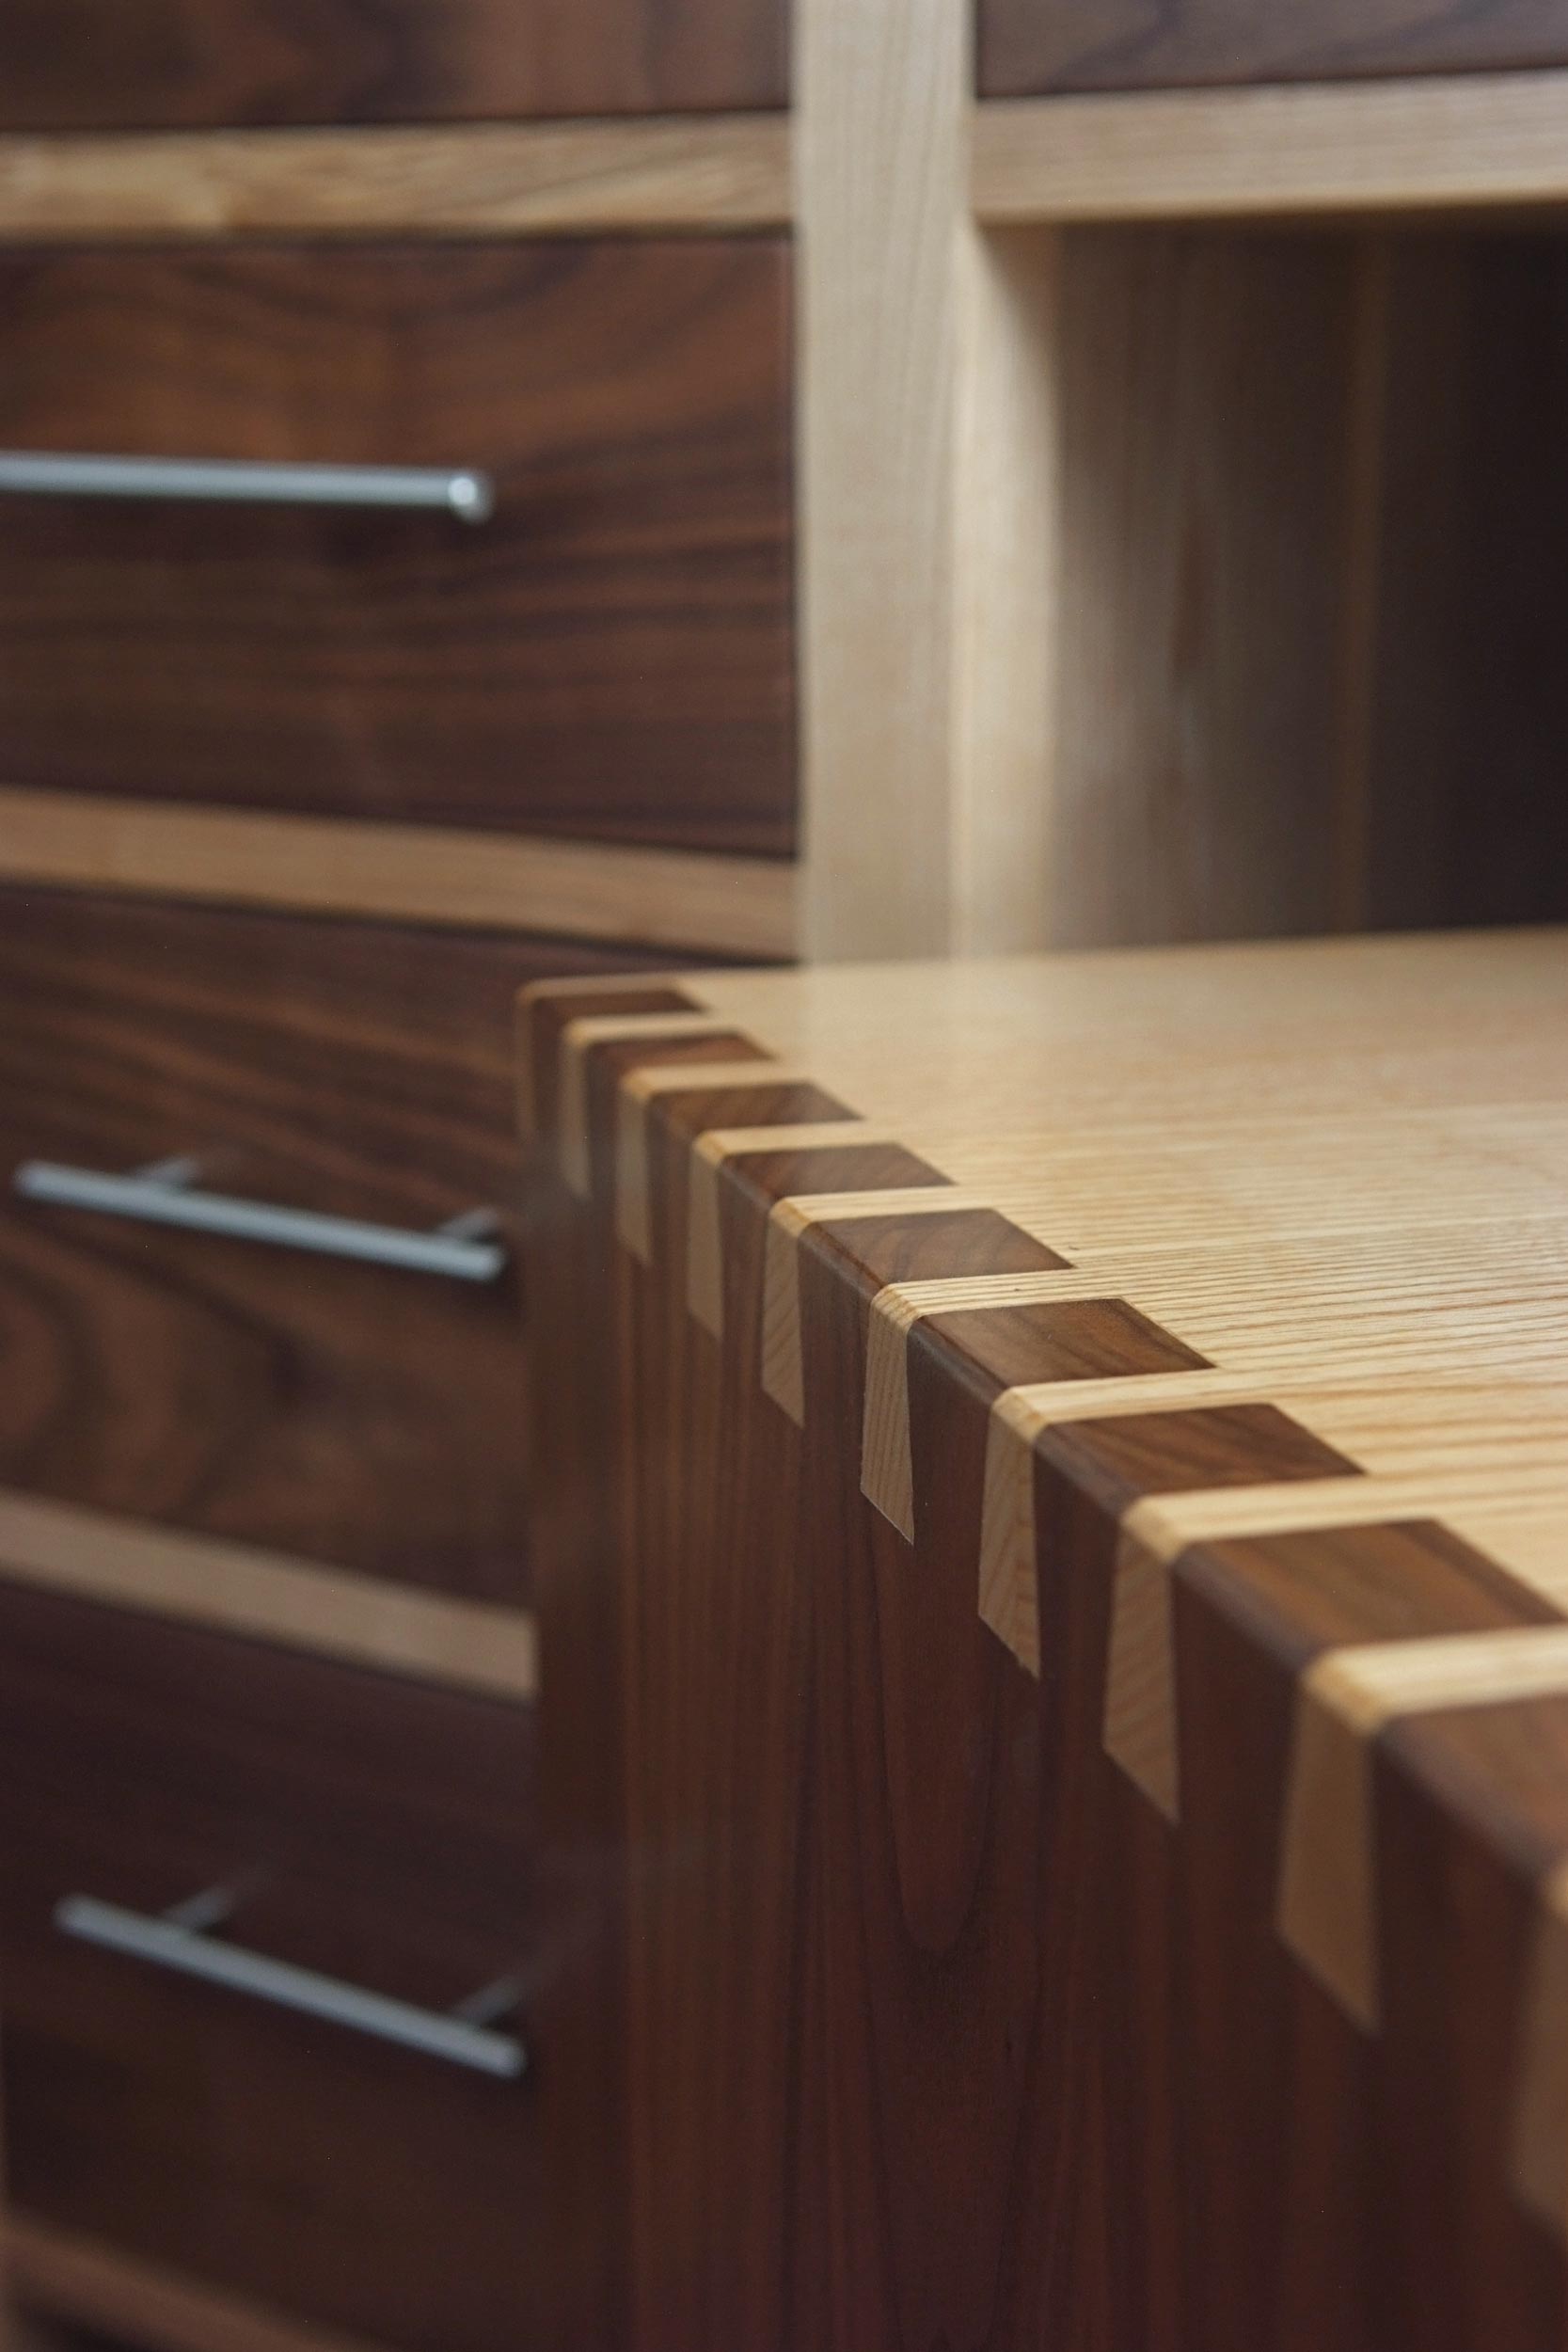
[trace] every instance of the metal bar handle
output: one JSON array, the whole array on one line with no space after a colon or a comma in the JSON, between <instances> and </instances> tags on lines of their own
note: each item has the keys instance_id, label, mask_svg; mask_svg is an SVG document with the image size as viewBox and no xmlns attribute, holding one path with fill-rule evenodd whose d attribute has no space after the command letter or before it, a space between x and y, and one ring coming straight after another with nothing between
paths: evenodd
<instances>
[{"instance_id":1,"label":"metal bar handle","mask_svg":"<svg viewBox=\"0 0 1568 2352\"><path fill-rule=\"evenodd\" d=\"M498 1223L490 1211L470 1212L432 1232L418 1232L192 1188L195 1162L165 1161L129 1174L117 1175L40 1161L24 1162L13 1171L13 1190L29 1200L475 1282L495 1281L506 1264L506 1248L493 1236Z\"/></svg>"},{"instance_id":2,"label":"metal bar handle","mask_svg":"<svg viewBox=\"0 0 1568 2352\"><path fill-rule=\"evenodd\" d=\"M495 510L493 479L482 470L308 463L190 459L0 451L0 492L70 498L102 498L445 512L471 525L485 522Z\"/></svg>"},{"instance_id":3,"label":"metal bar handle","mask_svg":"<svg viewBox=\"0 0 1568 2352\"><path fill-rule=\"evenodd\" d=\"M526 2070L527 2053L521 2040L454 2014L427 2010L212 1937L202 1927L187 1924L178 1915L148 1915L86 1895L68 1895L57 1903L53 1916L57 1931L73 1939L160 1966L497 2077L515 2080Z\"/></svg>"}]
</instances>

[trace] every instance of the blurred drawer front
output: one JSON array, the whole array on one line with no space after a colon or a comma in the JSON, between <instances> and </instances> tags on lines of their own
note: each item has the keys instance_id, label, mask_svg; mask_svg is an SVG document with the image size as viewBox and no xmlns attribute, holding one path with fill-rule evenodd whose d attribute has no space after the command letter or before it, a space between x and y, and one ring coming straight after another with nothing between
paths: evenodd
<instances>
[{"instance_id":1,"label":"blurred drawer front","mask_svg":"<svg viewBox=\"0 0 1568 2352\"><path fill-rule=\"evenodd\" d=\"M525 1599L522 1334L509 1257L516 1162L509 1066L513 996L525 978L615 958L521 942L11 890L0 894L0 1485L498 1602ZM504 1212L498 1235L460 1228L455 1275L341 1256L334 1224L310 1247L231 1237L73 1205L18 1194L17 1172L44 1168L112 1179L168 1160L194 1160L197 1193L349 1222L397 1248L476 1209Z\"/></svg>"},{"instance_id":2,"label":"blurred drawer front","mask_svg":"<svg viewBox=\"0 0 1568 2352\"><path fill-rule=\"evenodd\" d=\"M0 255L0 449L7 453L400 469L393 495L413 493L401 470L480 472L493 484L494 512L481 521L440 511L246 501L251 473L207 500L0 489L0 783L747 851L787 851L794 839L787 274L782 240L621 239L473 246L56 251Z\"/></svg>"},{"instance_id":3,"label":"blurred drawer front","mask_svg":"<svg viewBox=\"0 0 1568 2352\"><path fill-rule=\"evenodd\" d=\"M775 106L785 102L784 0L380 0L372 9L355 0L8 0L0 16L0 128L118 128L654 112Z\"/></svg>"},{"instance_id":4,"label":"blurred drawer front","mask_svg":"<svg viewBox=\"0 0 1568 2352\"><path fill-rule=\"evenodd\" d=\"M289 2008L267 1991L234 1990L69 1931L91 1903L148 1922L209 1889L228 1889L233 1909L203 1941L259 1960L263 1988L282 1970L394 2002L433 2022L484 1989L512 2003L536 1941L527 1839L531 1756L531 1712L0 1582L0 1981L4 1981L5 2128L10 2195L22 2213L367 2341L433 2352L524 2352L531 2344L528 2233L538 2184L528 2072L509 2076ZM526 2004L497 2013L478 2045L502 2064L527 2049Z\"/></svg>"},{"instance_id":5,"label":"blurred drawer front","mask_svg":"<svg viewBox=\"0 0 1568 2352\"><path fill-rule=\"evenodd\" d=\"M1119 89L1529 69L1568 63L1568 24L1559 8L1528 0L1486 0L1459 8L1449 0L1361 0L1351 9L1338 0L1182 0L1151 10L1145 0L980 0L980 89L983 96L1003 97L1068 89Z\"/></svg>"}]
</instances>

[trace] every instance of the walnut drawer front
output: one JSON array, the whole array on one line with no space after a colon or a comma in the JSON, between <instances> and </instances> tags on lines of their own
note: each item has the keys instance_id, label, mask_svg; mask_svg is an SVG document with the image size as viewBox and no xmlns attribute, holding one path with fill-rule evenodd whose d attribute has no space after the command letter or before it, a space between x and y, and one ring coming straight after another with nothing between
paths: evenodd
<instances>
[{"instance_id":1,"label":"walnut drawer front","mask_svg":"<svg viewBox=\"0 0 1568 2352\"><path fill-rule=\"evenodd\" d=\"M1068 89L1119 89L1519 70L1568 62L1568 27L1555 0L1485 0L1459 8L1445 0L1363 0L1353 9L1337 0L1184 0L1151 9L1144 0L981 0L979 15L979 87L983 96L1003 97Z\"/></svg>"},{"instance_id":2,"label":"walnut drawer front","mask_svg":"<svg viewBox=\"0 0 1568 2352\"><path fill-rule=\"evenodd\" d=\"M524 2352L531 2341L528 2233L538 2185L528 2058L527 1983L540 1937L529 1867L532 1712L0 1581L0 1939L8 2191L21 2213L352 2336L420 2352ZM213 1887L230 1891L234 1908L207 1940L439 2015L487 1987L507 1986L491 2038L525 2054L521 2074L490 2074L81 1939L59 1908L84 1897L149 1921Z\"/></svg>"},{"instance_id":3,"label":"walnut drawer front","mask_svg":"<svg viewBox=\"0 0 1568 2352\"><path fill-rule=\"evenodd\" d=\"M791 849L795 812L786 248L781 239L618 239L477 245L58 250L0 254L0 449L6 453L479 471L493 484L494 512L474 523L447 513L12 491L0 495L0 783L765 853Z\"/></svg>"},{"instance_id":4,"label":"walnut drawer front","mask_svg":"<svg viewBox=\"0 0 1568 2352\"><path fill-rule=\"evenodd\" d=\"M658 112L779 106L786 99L784 0L384 0L372 9L348 0L9 0L0 19L0 128L16 129L181 127Z\"/></svg>"},{"instance_id":5,"label":"walnut drawer front","mask_svg":"<svg viewBox=\"0 0 1568 2352\"><path fill-rule=\"evenodd\" d=\"M520 1462L524 1365L519 1301L508 1263L495 1279L457 1279L20 1196L17 1174L39 1165L111 1177L168 1159L194 1158L200 1192L367 1223L377 1231L415 1237L476 1208L499 1211L503 1230L480 1247L508 1250L517 1175L509 1064L515 989L542 973L606 962L605 951L388 927L11 890L0 894L0 1486L495 1602L526 1600L525 1498Z\"/></svg>"}]
</instances>

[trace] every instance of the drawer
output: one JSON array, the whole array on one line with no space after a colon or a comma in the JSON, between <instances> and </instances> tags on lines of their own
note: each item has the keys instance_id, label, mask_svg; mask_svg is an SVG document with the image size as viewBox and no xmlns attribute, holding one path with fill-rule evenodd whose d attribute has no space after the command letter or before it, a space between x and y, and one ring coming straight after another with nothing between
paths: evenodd
<instances>
[{"instance_id":1,"label":"drawer","mask_svg":"<svg viewBox=\"0 0 1568 2352\"><path fill-rule=\"evenodd\" d=\"M221 501L15 492L0 501L0 736L5 784L769 853L792 847L795 814L786 247L779 239L618 239L474 246L14 251L0 257L0 449L14 452L484 472L493 482L494 513L477 523L439 511L244 502L255 475L226 478Z\"/></svg>"},{"instance_id":2,"label":"drawer","mask_svg":"<svg viewBox=\"0 0 1568 2352\"><path fill-rule=\"evenodd\" d=\"M368 1224L372 1235L416 1236L476 1208L509 1208L518 1184L509 1064L515 989L542 973L617 961L598 949L15 890L0 894L0 1486L499 1602L525 1598L522 1323L513 1278L467 1279L484 1263L461 1251L458 1274L423 1271L99 1212L16 1193L16 1171L32 1164L109 1177L172 1158L194 1158L203 1192Z\"/></svg>"},{"instance_id":3,"label":"drawer","mask_svg":"<svg viewBox=\"0 0 1568 2352\"><path fill-rule=\"evenodd\" d=\"M1071 89L1110 89L1333 79L1560 66L1568 60L1568 24L1555 0L1480 0L1480 5L1455 8L1449 0L1360 0L1352 9L1334 0L1182 0L1152 9L1140 0L979 0L979 83L982 96L1000 97Z\"/></svg>"},{"instance_id":4,"label":"drawer","mask_svg":"<svg viewBox=\"0 0 1568 2352\"><path fill-rule=\"evenodd\" d=\"M383 0L372 10L356 0L314 0L305 8L282 0L8 0L0 16L0 129L176 127L675 111L780 106L785 102L785 0Z\"/></svg>"},{"instance_id":5,"label":"drawer","mask_svg":"<svg viewBox=\"0 0 1568 2352\"><path fill-rule=\"evenodd\" d=\"M532 2338L527 2244L539 2183L530 2081L404 2045L374 2032L283 2005L277 1966L364 1991L436 2020L485 1987L522 1983L522 2008L497 2015L475 2048L488 2067L527 2042L526 1983L540 1936L529 1867L532 1713L0 1581L0 1962L8 2194L22 2214L368 2342L428 2352L525 2352ZM230 1889L234 1907L211 1940L261 1960L256 1990L235 1989L83 1936L140 1926L210 1888Z\"/></svg>"}]
</instances>

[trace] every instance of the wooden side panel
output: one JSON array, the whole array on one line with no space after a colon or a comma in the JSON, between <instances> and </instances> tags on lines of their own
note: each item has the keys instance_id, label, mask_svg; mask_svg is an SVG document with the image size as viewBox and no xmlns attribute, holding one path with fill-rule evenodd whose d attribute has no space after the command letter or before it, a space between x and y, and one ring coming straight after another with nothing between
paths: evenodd
<instances>
[{"instance_id":1,"label":"wooden side panel","mask_svg":"<svg viewBox=\"0 0 1568 2352\"><path fill-rule=\"evenodd\" d=\"M1340 230L1291 234L1148 229L1076 231L1065 237L1058 310L1064 578L1052 808L1051 936L1065 946L1560 918L1568 906L1564 798L1552 783L1568 751L1556 637L1568 599L1563 507L1568 479L1555 430L1568 341L1568 250L1558 236Z\"/></svg>"},{"instance_id":2,"label":"wooden side panel","mask_svg":"<svg viewBox=\"0 0 1568 2352\"><path fill-rule=\"evenodd\" d=\"M624 1946L601 1995L624 2072L599 2087L602 2137L623 2154L613 2206L594 2211L626 2269L623 2343L641 2352L948 2344L985 2352L1455 2352L1473 2343L1545 2352L1567 2312L1568 2078L1560 1888L1568 1879L1560 1780L1568 1646L1558 1594L1413 1506L1420 1483L1375 1471L1289 1405L1137 1303L1082 1230L1068 1260L906 1148L767 1053L783 999L718 985L735 1017L649 1009L593 1023L535 1057L535 1082L582 1067L592 1181L572 1228L609 1292L585 1507L609 1645L562 1671L562 1709L613 1708L618 1793L599 1823L624 1905ZM1027 1561L1030 1623L986 1613L988 1541L998 1513ZM816 978L804 1035L879 983ZM579 1164L572 1120L544 1144L554 1186ZM644 1214L627 1227L620 1163L634 1137ZM723 1123L768 1109L780 1132Z\"/></svg>"},{"instance_id":3,"label":"wooden side panel","mask_svg":"<svg viewBox=\"0 0 1568 2352\"><path fill-rule=\"evenodd\" d=\"M983 237L971 217L966 188L969 132L963 11L943 0L809 0L800 8L798 109L801 655L805 694L802 950L813 959L1018 950L1044 941L1042 892L1050 836L1047 728L1053 667L1053 250L1035 238Z\"/></svg>"},{"instance_id":4,"label":"wooden side panel","mask_svg":"<svg viewBox=\"0 0 1568 2352\"><path fill-rule=\"evenodd\" d=\"M785 18L781 0L394 0L369 12L347 0L320 0L306 12L272 0L13 0L0 28L0 127L21 130L181 128L252 123L390 121L509 116L610 115L777 106L785 103Z\"/></svg>"},{"instance_id":5,"label":"wooden side panel","mask_svg":"<svg viewBox=\"0 0 1568 2352\"><path fill-rule=\"evenodd\" d=\"M768 852L788 850L794 827L787 249L779 239L646 239L410 246L75 249L0 255L8 363L0 389L0 439L22 450L482 468L495 478L496 514L473 528L446 516L8 497L0 551L0 726L8 786Z\"/></svg>"},{"instance_id":6,"label":"wooden side panel","mask_svg":"<svg viewBox=\"0 0 1568 2352\"><path fill-rule=\"evenodd\" d=\"M1509 70L1561 64L1568 56L1568 32L1555 0L1482 0L1480 6L1456 6L1449 0L1171 0L1171 5L1150 6L1148 0L980 0L978 84L983 97L1006 97L1070 89L1119 89Z\"/></svg>"},{"instance_id":7,"label":"wooden side panel","mask_svg":"<svg viewBox=\"0 0 1568 2352\"><path fill-rule=\"evenodd\" d=\"M1347 243L1338 239L1113 230L1073 233L1066 242L1060 304L1063 579L1049 935L1058 945L1136 943L1325 929L1336 865L1334 782L1339 749L1340 568L1345 541L1348 368L1354 305Z\"/></svg>"}]
</instances>

